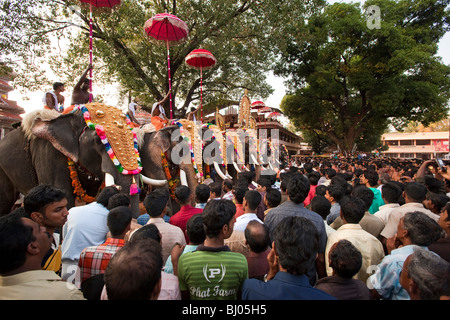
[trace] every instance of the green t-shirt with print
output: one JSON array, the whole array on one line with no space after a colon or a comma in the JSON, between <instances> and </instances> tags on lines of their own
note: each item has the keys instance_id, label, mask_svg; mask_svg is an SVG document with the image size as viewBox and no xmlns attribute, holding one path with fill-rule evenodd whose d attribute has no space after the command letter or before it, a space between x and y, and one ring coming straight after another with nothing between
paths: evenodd
<instances>
[{"instance_id":1,"label":"green t-shirt with print","mask_svg":"<svg viewBox=\"0 0 450 320\"><path fill-rule=\"evenodd\" d=\"M208 247L200 246L196 251L184 254L180 257L178 265L178 275L180 290L183 291L189 290L191 300L233 300L237 299L237 294L242 288L244 280L248 278L248 266L246 258L241 254L224 249L220 250L208 250Z\"/></svg>"}]
</instances>

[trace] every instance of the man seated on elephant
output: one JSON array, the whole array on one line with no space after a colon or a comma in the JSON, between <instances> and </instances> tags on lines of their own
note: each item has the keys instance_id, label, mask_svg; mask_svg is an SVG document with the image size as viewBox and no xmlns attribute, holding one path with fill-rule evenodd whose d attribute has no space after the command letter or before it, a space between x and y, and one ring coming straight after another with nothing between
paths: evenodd
<instances>
[{"instance_id":1,"label":"man seated on elephant","mask_svg":"<svg viewBox=\"0 0 450 320\"><path fill-rule=\"evenodd\" d=\"M151 123L155 126L155 130L157 131L162 128L168 125L169 120L166 115L163 107L162 106L167 100L171 92L170 90L166 95L161 101L154 103L152 108L151 115Z\"/></svg>"}]
</instances>

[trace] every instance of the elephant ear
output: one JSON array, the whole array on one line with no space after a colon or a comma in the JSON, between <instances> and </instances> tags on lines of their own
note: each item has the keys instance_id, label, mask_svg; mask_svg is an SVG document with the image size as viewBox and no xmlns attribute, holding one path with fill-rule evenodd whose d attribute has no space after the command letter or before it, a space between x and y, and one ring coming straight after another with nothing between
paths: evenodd
<instances>
[{"instance_id":1,"label":"elephant ear","mask_svg":"<svg viewBox=\"0 0 450 320\"><path fill-rule=\"evenodd\" d=\"M63 115L51 120L44 120L40 118L35 119L31 128L31 131L36 137L44 139L50 142L53 146L56 149L77 163L79 156L79 138L81 134L86 126L84 119L80 115L70 114Z\"/></svg>"},{"instance_id":2,"label":"elephant ear","mask_svg":"<svg viewBox=\"0 0 450 320\"><path fill-rule=\"evenodd\" d=\"M171 142L171 137L174 130L178 129L178 126L169 126L161 129L157 131L154 137L154 140L157 145L161 148L163 152L166 152L171 146L172 140Z\"/></svg>"}]
</instances>

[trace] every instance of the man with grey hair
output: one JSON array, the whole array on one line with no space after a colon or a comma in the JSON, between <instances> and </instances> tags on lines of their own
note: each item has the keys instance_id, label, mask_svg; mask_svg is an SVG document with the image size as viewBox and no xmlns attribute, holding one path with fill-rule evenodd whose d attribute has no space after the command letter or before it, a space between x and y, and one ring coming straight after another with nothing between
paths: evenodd
<instances>
[{"instance_id":1,"label":"man with grey hair","mask_svg":"<svg viewBox=\"0 0 450 320\"><path fill-rule=\"evenodd\" d=\"M450 295L450 263L441 258L440 256L431 251L420 248L416 248L412 254L408 256L403 265L402 271L400 275L400 283L404 289L408 292L411 300L440 300L441 297Z\"/></svg>"},{"instance_id":2,"label":"man with grey hair","mask_svg":"<svg viewBox=\"0 0 450 320\"><path fill-rule=\"evenodd\" d=\"M401 218L398 226L396 235L388 239L386 245L389 254L378 265L374 274L369 277L367 285L372 291L374 298L381 298L391 300L409 300L410 298L408 293L401 285L399 281L400 275L404 262L409 255L413 253L416 248L421 247L427 250L429 245L435 242L442 237L443 233L441 228L436 221L429 217L424 212L412 211Z\"/></svg>"}]
</instances>

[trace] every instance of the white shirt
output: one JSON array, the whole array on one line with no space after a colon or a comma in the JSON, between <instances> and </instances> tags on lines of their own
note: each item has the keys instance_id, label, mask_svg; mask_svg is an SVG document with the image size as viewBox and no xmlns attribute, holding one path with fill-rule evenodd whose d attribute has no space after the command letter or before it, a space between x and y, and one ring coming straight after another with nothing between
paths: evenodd
<instances>
[{"instance_id":1,"label":"white shirt","mask_svg":"<svg viewBox=\"0 0 450 320\"><path fill-rule=\"evenodd\" d=\"M362 280L364 283L368 279L370 270L369 269L370 266L377 265L381 262L385 255L383 247L380 241L375 237L366 231L358 224L347 223L341 226L336 232L330 233L328 238L325 253L327 275L332 276L332 269L329 265L329 252L334 243L338 242L340 240L345 239L349 241L361 252L362 258L362 265L359 272L353 277Z\"/></svg>"},{"instance_id":2,"label":"white shirt","mask_svg":"<svg viewBox=\"0 0 450 320\"><path fill-rule=\"evenodd\" d=\"M400 207L400 204L396 203L389 203L379 207L379 211L375 212L373 216L377 216L380 220L382 220L385 225L386 225L390 214L394 209Z\"/></svg>"},{"instance_id":3,"label":"white shirt","mask_svg":"<svg viewBox=\"0 0 450 320\"><path fill-rule=\"evenodd\" d=\"M390 238L394 236L397 231L400 220L407 213L415 211L419 211L424 213L428 216L433 219L437 222L439 219L439 215L434 214L433 212L425 208L422 203L410 202L392 210L390 214L385 227L380 234L382 236L386 238Z\"/></svg>"},{"instance_id":4,"label":"white shirt","mask_svg":"<svg viewBox=\"0 0 450 320\"><path fill-rule=\"evenodd\" d=\"M256 220L259 222L263 224L263 222L259 219L255 213L245 213L237 218L233 230L245 231L245 229L249 221Z\"/></svg>"},{"instance_id":5,"label":"white shirt","mask_svg":"<svg viewBox=\"0 0 450 320\"><path fill-rule=\"evenodd\" d=\"M95 202L82 206L74 207L69 210L69 214L66 222L63 227L63 240L61 248L62 254L62 260L78 261L82 250L87 247L100 245L105 242L107 234L109 231L107 224L107 218L109 210L102 205L96 202Z\"/></svg>"}]
</instances>

